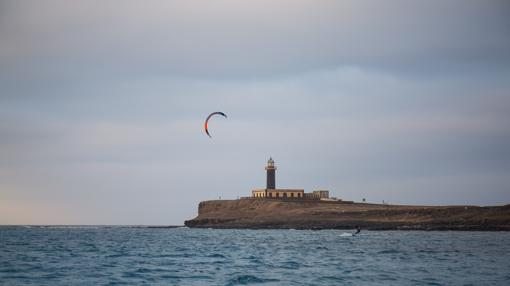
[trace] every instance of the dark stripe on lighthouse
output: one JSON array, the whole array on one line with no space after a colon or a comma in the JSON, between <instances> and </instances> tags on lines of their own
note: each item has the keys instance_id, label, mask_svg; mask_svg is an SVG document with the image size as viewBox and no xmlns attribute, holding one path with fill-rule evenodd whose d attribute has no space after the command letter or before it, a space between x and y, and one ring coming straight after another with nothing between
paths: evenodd
<instances>
[{"instance_id":1,"label":"dark stripe on lighthouse","mask_svg":"<svg viewBox=\"0 0 510 286\"><path fill-rule=\"evenodd\" d=\"M267 187L265 188L270 189L275 189L275 169L273 168L267 168Z\"/></svg>"}]
</instances>

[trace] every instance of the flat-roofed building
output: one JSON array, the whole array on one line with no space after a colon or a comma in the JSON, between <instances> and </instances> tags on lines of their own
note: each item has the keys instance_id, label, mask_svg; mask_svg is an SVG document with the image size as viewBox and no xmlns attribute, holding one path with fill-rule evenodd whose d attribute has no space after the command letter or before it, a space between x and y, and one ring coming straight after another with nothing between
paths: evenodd
<instances>
[{"instance_id":1,"label":"flat-roofed building","mask_svg":"<svg viewBox=\"0 0 510 286\"><path fill-rule=\"evenodd\" d=\"M327 198L325 199L329 198L329 191L327 190L317 190L313 191L313 194L319 198L320 199Z\"/></svg>"},{"instance_id":2,"label":"flat-roofed building","mask_svg":"<svg viewBox=\"0 0 510 286\"><path fill-rule=\"evenodd\" d=\"M283 199L303 199L304 197L304 189L254 189L256 190L252 190L252 197L255 198L262 198Z\"/></svg>"}]
</instances>

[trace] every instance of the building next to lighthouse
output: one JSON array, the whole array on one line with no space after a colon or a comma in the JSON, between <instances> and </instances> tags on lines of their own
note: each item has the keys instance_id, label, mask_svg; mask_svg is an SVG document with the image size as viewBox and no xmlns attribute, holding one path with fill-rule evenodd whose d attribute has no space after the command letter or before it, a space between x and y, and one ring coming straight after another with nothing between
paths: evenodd
<instances>
[{"instance_id":1,"label":"building next to lighthouse","mask_svg":"<svg viewBox=\"0 0 510 286\"><path fill-rule=\"evenodd\" d=\"M265 168L266 172L266 189L256 189L252 190L252 194L251 198L281 199L300 199L302 200L307 199L316 200L325 199L329 199L329 190L322 190L314 191L311 193L305 193L303 189L280 189L276 188L276 173L277 167L276 167L272 158L269 159Z\"/></svg>"}]
</instances>

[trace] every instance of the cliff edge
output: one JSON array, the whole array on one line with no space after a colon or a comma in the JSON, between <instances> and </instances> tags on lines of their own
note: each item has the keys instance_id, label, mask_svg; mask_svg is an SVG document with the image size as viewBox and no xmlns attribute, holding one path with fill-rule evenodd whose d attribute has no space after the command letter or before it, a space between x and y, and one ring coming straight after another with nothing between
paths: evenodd
<instances>
[{"instance_id":1,"label":"cliff edge","mask_svg":"<svg viewBox=\"0 0 510 286\"><path fill-rule=\"evenodd\" d=\"M350 229L356 226L360 226L364 229L381 230L484 230L496 231L501 230L510 231L510 205L482 207L476 206L423 206L391 205L360 203L348 203L325 201L311 201L260 199L242 199L240 200L220 200L204 201L199 204L198 216L191 220L185 221L185 226L199 228L239 228L262 229Z\"/></svg>"}]
</instances>

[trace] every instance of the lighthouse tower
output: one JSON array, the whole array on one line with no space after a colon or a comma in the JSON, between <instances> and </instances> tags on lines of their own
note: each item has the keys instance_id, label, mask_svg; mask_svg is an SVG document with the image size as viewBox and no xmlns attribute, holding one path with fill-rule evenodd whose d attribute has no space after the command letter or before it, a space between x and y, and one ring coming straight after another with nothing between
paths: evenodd
<instances>
[{"instance_id":1,"label":"lighthouse tower","mask_svg":"<svg viewBox=\"0 0 510 286\"><path fill-rule=\"evenodd\" d=\"M280 199L284 200L297 199L305 199L304 189L276 189L275 179L275 175L276 167L272 158L267 161L267 165L265 169L267 173L266 189L256 189L252 190L252 198L261 199ZM315 198L319 199L319 196L315 197L315 194L309 193L307 198Z\"/></svg>"},{"instance_id":2,"label":"lighthouse tower","mask_svg":"<svg viewBox=\"0 0 510 286\"><path fill-rule=\"evenodd\" d=\"M267 173L267 182L266 189L270 189L272 190L276 189L275 184L275 172L277 168L275 167L273 159L270 157L265 168L265 169Z\"/></svg>"}]
</instances>

